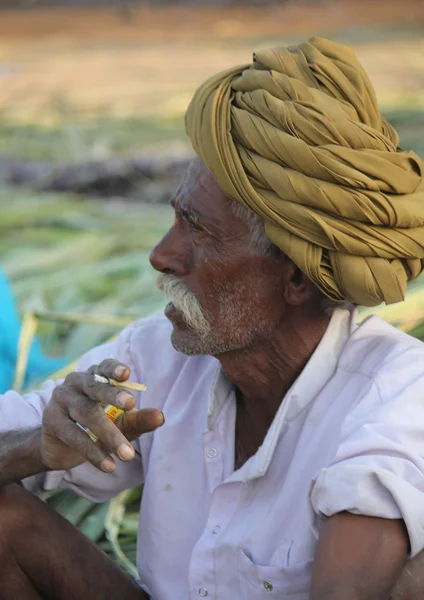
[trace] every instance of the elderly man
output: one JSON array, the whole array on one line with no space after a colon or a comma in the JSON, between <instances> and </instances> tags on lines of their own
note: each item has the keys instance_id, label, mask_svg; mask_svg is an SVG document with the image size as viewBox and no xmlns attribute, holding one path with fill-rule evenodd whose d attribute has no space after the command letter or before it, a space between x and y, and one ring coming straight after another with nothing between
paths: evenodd
<instances>
[{"instance_id":1,"label":"elderly man","mask_svg":"<svg viewBox=\"0 0 424 600\"><path fill-rule=\"evenodd\" d=\"M134 323L113 342L89 352L63 383L47 382L40 392L22 397L11 391L0 399L0 562L1 599L189 599L250 600L293 597L299 600L371 600L424 598L422 552L424 540L424 345L374 317L358 325L354 306L402 301L407 282L422 272L424 255L424 189L422 160L398 147L398 136L379 114L372 86L350 49L317 37L306 44L257 53L252 64L219 74L199 88L187 113L187 130L197 154L172 201L176 217L171 229L152 251L151 263L159 273L158 285L171 299L164 313ZM143 481L137 564L141 581L136 585L80 533L17 483L20 479L33 493L64 486L98 502ZM98 376L146 383L148 392L133 394L99 380ZM114 425L103 412L108 404L124 409ZM88 427L100 439L94 443L76 424Z\"/></svg>"}]
</instances>

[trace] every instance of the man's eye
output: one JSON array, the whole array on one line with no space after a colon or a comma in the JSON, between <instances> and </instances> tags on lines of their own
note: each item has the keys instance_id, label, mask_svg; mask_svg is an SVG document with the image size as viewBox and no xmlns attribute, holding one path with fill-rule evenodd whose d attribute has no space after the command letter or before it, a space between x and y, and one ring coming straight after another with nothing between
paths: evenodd
<instances>
[{"instance_id":1,"label":"man's eye","mask_svg":"<svg viewBox=\"0 0 424 600\"><path fill-rule=\"evenodd\" d=\"M191 230L195 232L199 232L203 231L203 228L199 225L196 223L192 221L190 221L190 226Z\"/></svg>"}]
</instances>

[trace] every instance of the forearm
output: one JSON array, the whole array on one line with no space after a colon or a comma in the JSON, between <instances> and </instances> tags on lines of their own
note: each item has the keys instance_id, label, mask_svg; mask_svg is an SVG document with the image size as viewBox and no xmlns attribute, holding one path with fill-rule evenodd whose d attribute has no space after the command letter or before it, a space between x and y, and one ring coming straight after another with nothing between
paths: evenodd
<instances>
[{"instance_id":1,"label":"forearm","mask_svg":"<svg viewBox=\"0 0 424 600\"><path fill-rule=\"evenodd\" d=\"M40 449L41 447L41 427L37 428L18 431L12 431L0 434L0 487L12 483L17 482L25 478L49 470L41 461Z\"/></svg>"}]
</instances>

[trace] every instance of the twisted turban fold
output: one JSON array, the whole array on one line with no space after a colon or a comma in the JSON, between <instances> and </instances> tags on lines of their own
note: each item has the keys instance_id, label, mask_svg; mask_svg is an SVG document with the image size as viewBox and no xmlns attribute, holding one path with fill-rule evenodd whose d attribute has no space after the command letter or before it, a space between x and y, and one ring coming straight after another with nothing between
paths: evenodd
<instances>
[{"instance_id":1,"label":"twisted turban fold","mask_svg":"<svg viewBox=\"0 0 424 600\"><path fill-rule=\"evenodd\" d=\"M398 135L380 114L372 84L350 48L321 38L313 38L299 45L261 51L254 55L252 64L234 68L212 77L197 90L186 114L187 132L197 153L229 197L247 206L264 219L266 235L330 298L367 306L403 300L407 282L418 276L424 267L424 164L419 157L398 147Z\"/></svg>"}]
</instances>

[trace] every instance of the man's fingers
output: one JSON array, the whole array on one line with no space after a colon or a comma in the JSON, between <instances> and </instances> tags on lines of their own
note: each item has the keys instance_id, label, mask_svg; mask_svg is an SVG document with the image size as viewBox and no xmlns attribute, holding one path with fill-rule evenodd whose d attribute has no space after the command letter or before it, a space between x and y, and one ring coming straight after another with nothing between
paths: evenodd
<instances>
[{"instance_id":1,"label":"man's fingers","mask_svg":"<svg viewBox=\"0 0 424 600\"><path fill-rule=\"evenodd\" d=\"M81 461L87 461L100 470L107 472L115 471L116 463L101 443L94 443L83 430L79 429L76 424L69 421L66 426L61 427L59 438L64 444L81 456ZM49 449L50 445L49 441L50 435L44 431L43 435L46 439L44 446L45 450L44 461L46 465L53 469L59 469L63 468L60 457L54 451L50 457ZM56 439L52 438L53 443L52 448L57 449Z\"/></svg>"},{"instance_id":2,"label":"man's fingers","mask_svg":"<svg viewBox=\"0 0 424 600\"><path fill-rule=\"evenodd\" d=\"M140 437L143 433L153 431L164 424L164 415L159 409L147 408L140 410L122 413L115 422L115 423L130 442Z\"/></svg>"},{"instance_id":3,"label":"man's fingers","mask_svg":"<svg viewBox=\"0 0 424 600\"><path fill-rule=\"evenodd\" d=\"M134 459L134 449L129 443L125 436L112 422L101 409L88 414L83 417L71 408L70 414L71 418L79 423L83 423L99 440L110 453L116 455L121 461L126 461Z\"/></svg>"},{"instance_id":4,"label":"man's fingers","mask_svg":"<svg viewBox=\"0 0 424 600\"><path fill-rule=\"evenodd\" d=\"M115 379L119 381L124 381L128 379L131 373L130 368L126 365L114 359L106 359L99 364L91 367L88 371L94 374L102 375L105 377Z\"/></svg>"},{"instance_id":5,"label":"man's fingers","mask_svg":"<svg viewBox=\"0 0 424 600\"><path fill-rule=\"evenodd\" d=\"M133 410L136 404L136 398L129 391L95 379L96 374L123 382L130 376L130 369L118 361L110 359L90 368L89 372L75 372L68 375L62 384L54 390L52 398L43 413L43 429L44 437L43 452L48 466L58 469L65 468L87 461L105 472L112 472L116 466L111 454L123 461L128 461L134 458L135 452L130 443L144 433L153 431L164 423L164 417L160 410L154 409ZM121 412L114 424L105 412L106 405L111 405L128 412ZM98 438L95 443L86 432L90 432Z\"/></svg>"},{"instance_id":6,"label":"man's fingers","mask_svg":"<svg viewBox=\"0 0 424 600\"><path fill-rule=\"evenodd\" d=\"M133 408L136 402L135 398L129 391L114 387L108 384L96 381L93 374L75 372L68 375L61 387L56 389L56 395L59 394L59 402L65 401L68 394L78 394L82 397L80 401L84 402L83 397L88 398L103 405L110 404L122 409L129 410Z\"/></svg>"}]
</instances>

